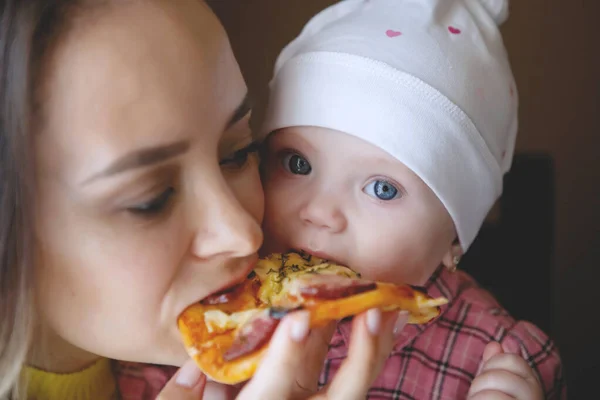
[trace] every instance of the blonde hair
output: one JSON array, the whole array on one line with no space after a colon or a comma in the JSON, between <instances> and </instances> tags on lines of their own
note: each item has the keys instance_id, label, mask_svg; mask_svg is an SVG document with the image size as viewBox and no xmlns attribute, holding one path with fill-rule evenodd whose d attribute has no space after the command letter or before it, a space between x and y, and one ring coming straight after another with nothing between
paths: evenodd
<instances>
[{"instance_id":1,"label":"blonde hair","mask_svg":"<svg viewBox=\"0 0 600 400\"><path fill-rule=\"evenodd\" d=\"M0 3L0 398L18 398L17 384L29 350L33 327L34 297L33 293L35 242L34 231L35 187L33 141L33 123L36 112L36 106L33 94L38 78L41 61L53 37L57 36L57 29L63 25L66 8L76 4L76 0L5 0Z\"/></svg>"}]
</instances>

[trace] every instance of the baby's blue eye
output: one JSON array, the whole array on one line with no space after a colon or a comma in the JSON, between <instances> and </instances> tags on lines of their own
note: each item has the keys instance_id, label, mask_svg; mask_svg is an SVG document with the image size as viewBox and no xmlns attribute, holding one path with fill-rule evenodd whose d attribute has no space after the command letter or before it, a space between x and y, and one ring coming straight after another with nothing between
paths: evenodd
<instances>
[{"instance_id":1,"label":"baby's blue eye","mask_svg":"<svg viewBox=\"0 0 600 400\"><path fill-rule=\"evenodd\" d=\"M308 175L312 170L310 163L303 157L295 153L289 153L283 156L282 162L285 169L293 174L300 175Z\"/></svg>"},{"instance_id":2,"label":"baby's blue eye","mask_svg":"<svg viewBox=\"0 0 600 400\"><path fill-rule=\"evenodd\" d=\"M386 201L392 200L400 196L400 192L393 184L388 181L384 180L375 180L366 185L363 191L367 194L378 199Z\"/></svg>"}]
</instances>

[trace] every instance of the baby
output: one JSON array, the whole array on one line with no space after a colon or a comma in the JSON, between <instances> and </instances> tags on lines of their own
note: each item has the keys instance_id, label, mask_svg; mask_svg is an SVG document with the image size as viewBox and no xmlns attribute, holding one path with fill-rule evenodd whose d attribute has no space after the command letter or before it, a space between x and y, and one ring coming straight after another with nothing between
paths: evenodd
<instances>
[{"instance_id":1,"label":"baby","mask_svg":"<svg viewBox=\"0 0 600 400\"><path fill-rule=\"evenodd\" d=\"M457 399L494 389L520 399L565 397L561 363L555 344L534 325L514 319L464 272L456 271L460 258L473 242L489 210L502 193L502 177L510 168L515 144L518 102L516 87L498 27L508 16L507 0L345 0L325 10L311 20L299 36L283 50L276 63L264 130L268 134L264 177L265 199L265 253L297 249L347 265L369 279L424 286L431 296L445 296L450 302L436 321L428 326L410 326L404 330L384 369L369 392L370 397ZM347 355L349 325L343 322L334 337L319 383L326 386Z\"/></svg>"}]
</instances>

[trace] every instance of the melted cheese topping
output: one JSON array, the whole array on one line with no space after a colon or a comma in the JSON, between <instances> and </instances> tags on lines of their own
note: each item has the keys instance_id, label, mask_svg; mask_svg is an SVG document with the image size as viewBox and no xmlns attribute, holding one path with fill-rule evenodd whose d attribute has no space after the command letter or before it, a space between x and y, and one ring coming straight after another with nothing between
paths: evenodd
<instances>
[{"instance_id":1,"label":"melted cheese topping","mask_svg":"<svg viewBox=\"0 0 600 400\"><path fill-rule=\"evenodd\" d=\"M293 300L297 295L300 287L308 284L312 276L316 274L321 275L337 275L352 278L359 278L358 274L346 267L330 263L322 259L308 255L302 255L295 253L282 254L275 254L258 262L255 271L262 283L259 293L260 300L267 304L277 306L294 307Z\"/></svg>"},{"instance_id":2,"label":"melted cheese topping","mask_svg":"<svg viewBox=\"0 0 600 400\"><path fill-rule=\"evenodd\" d=\"M308 255L302 255L295 253L274 254L258 262L254 270L262 284L258 293L260 300L267 305L292 308L296 306L295 301L298 296L300 287L308 284L314 275L337 275L352 278L359 278L358 274L346 267L330 263L320 258ZM229 314L217 309L211 309L204 312L204 319L209 333L225 331L240 328L262 309L252 309Z\"/></svg>"},{"instance_id":3,"label":"melted cheese topping","mask_svg":"<svg viewBox=\"0 0 600 400\"><path fill-rule=\"evenodd\" d=\"M249 320L256 314L262 310L258 309L252 309L228 314L220 310L213 309L205 311L204 318L207 329L210 334L216 331L221 332L237 328L245 323Z\"/></svg>"}]
</instances>

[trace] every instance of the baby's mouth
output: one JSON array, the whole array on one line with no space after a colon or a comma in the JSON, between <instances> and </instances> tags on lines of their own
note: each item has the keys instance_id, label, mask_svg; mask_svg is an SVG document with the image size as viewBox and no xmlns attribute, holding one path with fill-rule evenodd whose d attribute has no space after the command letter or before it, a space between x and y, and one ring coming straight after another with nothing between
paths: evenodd
<instances>
[{"instance_id":1,"label":"baby's mouth","mask_svg":"<svg viewBox=\"0 0 600 400\"><path fill-rule=\"evenodd\" d=\"M326 261L340 265L346 266L344 263L336 259L328 253L320 251L316 251L301 249L296 251L297 252L301 254L303 254L315 257L322 259Z\"/></svg>"}]
</instances>

